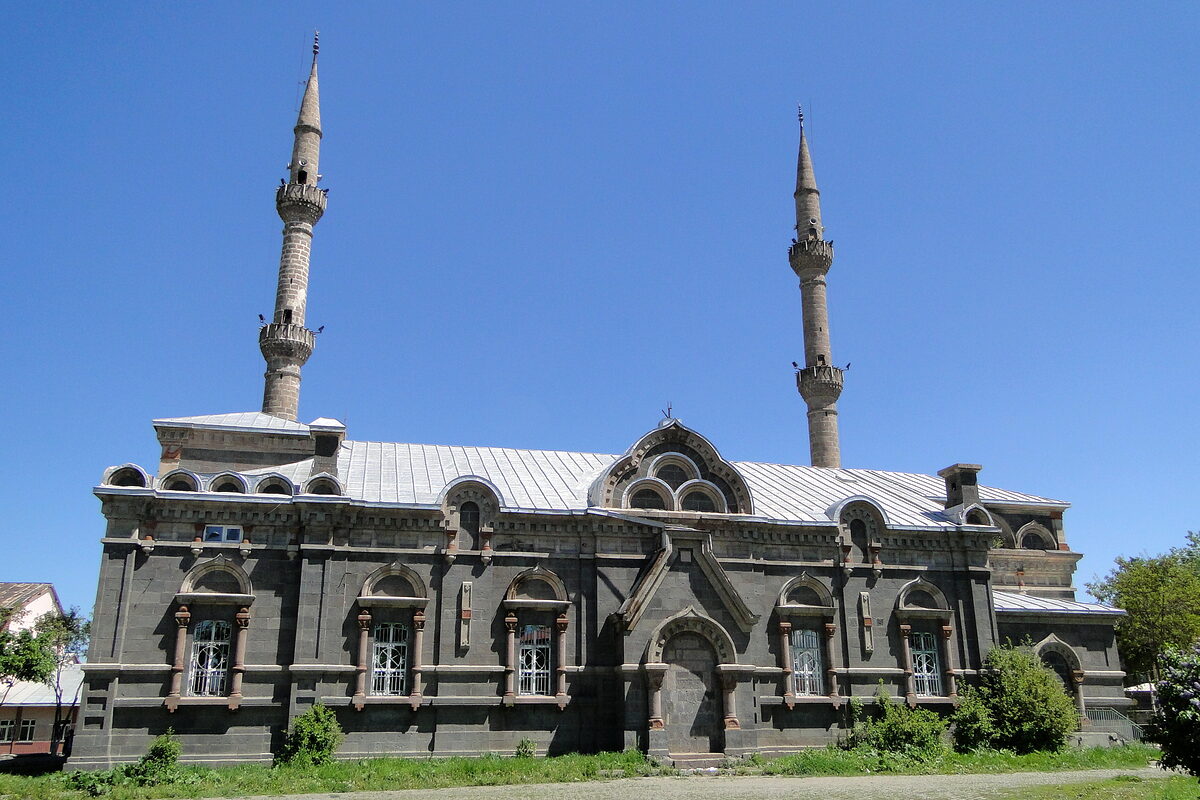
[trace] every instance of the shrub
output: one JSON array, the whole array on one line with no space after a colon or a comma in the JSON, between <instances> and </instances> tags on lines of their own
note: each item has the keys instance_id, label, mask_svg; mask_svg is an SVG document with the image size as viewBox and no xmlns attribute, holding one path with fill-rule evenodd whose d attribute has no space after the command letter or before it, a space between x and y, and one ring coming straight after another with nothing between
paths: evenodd
<instances>
[{"instance_id":1,"label":"shrub","mask_svg":"<svg viewBox=\"0 0 1200 800\"><path fill-rule=\"evenodd\" d=\"M1159 656L1158 665L1162 679L1156 684L1158 707L1145 732L1145 740L1161 745L1162 751L1161 765L1165 768L1178 768L1200 778L1200 646L1187 650L1171 650Z\"/></svg>"},{"instance_id":2,"label":"shrub","mask_svg":"<svg viewBox=\"0 0 1200 800\"><path fill-rule=\"evenodd\" d=\"M875 697L876 708L874 718L855 723L845 743L848 748L865 747L884 753L892 753L917 756L934 753L942 749L941 737L947 725L935 712L926 709L913 709L905 705L895 703L885 689L881 681ZM852 708L851 713L856 716L860 713L858 708Z\"/></svg>"},{"instance_id":3,"label":"shrub","mask_svg":"<svg viewBox=\"0 0 1200 800\"><path fill-rule=\"evenodd\" d=\"M294 719L286 734L282 749L275 759L277 764L319 765L331 762L334 754L344 737L344 733L337 721L334 712L317 701L308 711Z\"/></svg>"},{"instance_id":4,"label":"shrub","mask_svg":"<svg viewBox=\"0 0 1200 800\"><path fill-rule=\"evenodd\" d=\"M985 660L983 673L978 690L964 692L964 704L953 714L955 747L962 751L984 746L1024 753L1042 750L1055 751L1063 747L1070 732L1076 729L1078 722L1077 709L1054 672L1045 666L1029 646L1002 645L992 649Z\"/></svg>"},{"instance_id":5,"label":"shrub","mask_svg":"<svg viewBox=\"0 0 1200 800\"><path fill-rule=\"evenodd\" d=\"M520 758L533 758L536 754L536 744L532 739L524 738L518 744L515 751L515 757Z\"/></svg>"},{"instance_id":6,"label":"shrub","mask_svg":"<svg viewBox=\"0 0 1200 800\"><path fill-rule=\"evenodd\" d=\"M63 779L68 787L81 791L90 796L100 796L110 791L114 786L128 784L139 786L152 786L168 784L184 784L197 782L197 776L182 770L177 763L182 749L172 729L168 728L165 733L155 738L145 754L136 763L124 765L107 770L91 772L78 771L65 774Z\"/></svg>"}]
</instances>

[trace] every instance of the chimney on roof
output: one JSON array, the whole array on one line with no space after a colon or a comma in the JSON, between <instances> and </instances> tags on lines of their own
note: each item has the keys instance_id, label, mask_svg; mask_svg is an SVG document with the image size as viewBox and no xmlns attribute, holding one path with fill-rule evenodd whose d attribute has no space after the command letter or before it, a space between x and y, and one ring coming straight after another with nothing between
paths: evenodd
<instances>
[{"instance_id":1,"label":"chimney on roof","mask_svg":"<svg viewBox=\"0 0 1200 800\"><path fill-rule=\"evenodd\" d=\"M979 495L977 481L977 474L983 467L978 464L957 463L938 471L938 475L944 478L947 498L944 507L951 508L960 505L964 506L979 502Z\"/></svg>"}]
</instances>

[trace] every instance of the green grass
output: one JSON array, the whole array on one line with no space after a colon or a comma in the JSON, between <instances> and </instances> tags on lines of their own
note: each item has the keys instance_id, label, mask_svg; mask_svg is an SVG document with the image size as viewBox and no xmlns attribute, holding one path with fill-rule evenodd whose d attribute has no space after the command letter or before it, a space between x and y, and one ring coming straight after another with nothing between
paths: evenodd
<instances>
[{"instance_id":1,"label":"green grass","mask_svg":"<svg viewBox=\"0 0 1200 800\"><path fill-rule=\"evenodd\" d=\"M1113 779L1086 783L1050 785L1035 787L1026 787L998 797L1017 798L1024 800L1196 800L1200 795L1200 785L1195 778L1179 777L1144 779L1133 776L1122 776Z\"/></svg>"},{"instance_id":2,"label":"green grass","mask_svg":"<svg viewBox=\"0 0 1200 800\"><path fill-rule=\"evenodd\" d=\"M462 786L573 782L659 774L674 774L674 770L662 768L635 751L589 755L569 755L547 758L518 758L504 757L407 759L389 758L337 762L319 767L276 767L249 765L222 768L182 767L183 782L155 786L117 785L103 797L115 800L150 800L158 798L210 797L441 788ZM885 772L908 774L947 773L985 773L1143 767L1156 757L1158 751L1145 745L1120 748L1068 749L1056 754L1038 753L1022 756L1001 752L952 753L948 751L925 757L907 757L863 751L844 751L832 748L807 751L777 759L754 758L734 766L731 772L779 775L855 775ZM27 777L0 774L0 798L7 800L76 800L86 795L68 788L62 774ZM1161 797L1153 794L1132 794L1130 798ZM1177 795L1160 795L1171 800ZM1108 797L1100 794L1080 797Z\"/></svg>"},{"instance_id":3,"label":"green grass","mask_svg":"<svg viewBox=\"0 0 1200 800\"><path fill-rule=\"evenodd\" d=\"M867 749L841 750L833 747L806 751L772 760L756 760L763 773L774 775L854 775L879 773L908 774L964 774L1125 768L1145 767L1160 754L1156 749L1143 745L1133 745L1125 747L1076 749L1068 748L1056 753L1041 752L1019 755L1005 751L979 751L961 754L948 750L909 755L882 753Z\"/></svg>"}]
</instances>

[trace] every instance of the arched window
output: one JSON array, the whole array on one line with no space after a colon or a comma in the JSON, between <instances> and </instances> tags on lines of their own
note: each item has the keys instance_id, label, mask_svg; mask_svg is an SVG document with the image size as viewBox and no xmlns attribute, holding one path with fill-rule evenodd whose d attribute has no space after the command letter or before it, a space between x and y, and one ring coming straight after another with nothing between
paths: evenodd
<instances>
[{"instance_id":1,"label":"arched window","mask_svg":"<svg viewBox=\"0 0 1200 800\"><path fill-rule=\"evenodd\" d=\"M308 494L323 495L337 495L340 493L336 484L331 480L324 478L319 478L310 482L307 489Z\"/></svg>"},{"instance_id":2,"label":"arched window","mask_svg":"<svg viewBox=\"0 0 1200 800\"><path fill-rule=\"evenodd\" d=\"M634 494L630 501L630 506L634 508L649 509L665 509L666 505L663 496L653 489L646 488L638 491Z\"/></svg>"},{"instance_id":3,"label":"arched window","mask_svg":"<svg viewBox=\"0 0 1200 800\"><path fill-rule=\"evenodd\" d=\"M1037 532L1027 532L1022 539L1021 546L1023 549L1038 550L1047 550L1046 544L1042 537Z\"/></svg>"},{"instance_id":4,"label":"arched window","mask_svg":"<svg viewBox=\"0 0 1200 800\"><path fill-rule=\"evenodd\" d=\"M230 622L218 620L204 620L196 624L193 638L190 665L190 679L189 684L190 694L197 696L226 696L231 632Z\"/></svg>"},{"instance_id":5,"label":"arched window","mask_svg":"<svg viewBox=\"0 0 1200 800\"><path fill-rule=\"evenodd\" d=\"M714 512L717 510L716 505L711 497L706 492L698 491L692 491L685 496L682 503L683 510L687 511L702 512Z\"/></svg>"},{"instance_id":6,"label":"arched window","mask_svg":"<svg viewBox=\"0 0 1200 800\"><path fill-rule=\"evenodd\" d=\"M185 478L179 477L171 480L166 487L169 491L183 491L188 492L195 491L195 486L191 481Z\"/></svg>"},{"instance_id":7,"label":"arched window","mask_svg":"<svg viewBox=\"0 0 1200 800\"><path fill-rule=\"evenodd\" d=\"M230 478L226 478L218 481L213 490L214 492L231 493L243 493L243 486L235 480Z\"/></svg>"},{"instance_id":8,"label":"arched window","mask_svg":"<svg viewBox=\"0 0 1200 800\"><path fill-rule=\"evenodd\" d=\"M656 476L671 486L672 489L677 489L689 479L688 473L680 465L673 463L667 463L658 470Z\"/></svg>"},{"instance_id":9,"label":"arched window","mask_svg":"<svg viewBox=\"0 0 1200 800\"><path fill-rule=\"evenodd\" d=\"M480 510L478 505L474 502L469 501L464 503L460 506L459 513L460 526L463 531L473 536L478 535L480 528Z\"/></svg>"},{"instance_id":10,"label":"arched window","mask_svg":"<svg viewBox=\"0 0 1200 800\"><path fill-rule=\"evenodd\" d=\"M140 487L144 488L146 484L145 478L139 470L131 467L127 467L118 470L113 473L109 480L110 485L125 487Z\"/></svg>"},{"instance_id":11,"label":"arched window","mask_svg":"<svg viewBox=\"0 0 1200 800\"><path fill-rule=\"evenodd\" d=\"M857 541L866 539L867 533L867 524L862 518L855 518L850 521L849 527L852 540Z\"/></svg>"}]
</instances>

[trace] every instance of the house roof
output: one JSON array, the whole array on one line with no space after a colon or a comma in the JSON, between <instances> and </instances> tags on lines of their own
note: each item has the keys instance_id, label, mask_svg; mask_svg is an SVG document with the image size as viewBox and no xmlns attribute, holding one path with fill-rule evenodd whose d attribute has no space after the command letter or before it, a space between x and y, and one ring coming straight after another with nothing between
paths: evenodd
<instances>
[{"instance_id":1,"label":"house roof","mask_svg":"<svg viewBox=\"0 0 1200 800\"><path fill-rule=\"evenodd\" d=\"M277 433L303 435L309 435L309 425L258 412L237 412L233 413L155 419L152 424L156 427L160 426L237 431L251 433Z\"/></svg>"},{"instance_id":2,"label":"house roof","mask_svg":"<svg viewBox=\"0 0 1200 800\"><path fill-rule=\"evenodd\" d=\"M1098 614L1123 615L1127 613L1122 609L1107 606L1097 603L1085 603L1062 599L1057 599L1000 591L993 591L993 604L996 612L1045 612L1073 614Z\"/></svg>"},{"instance_id":3,"label":"house roof","mask_svg":"<svg viewBox=\"0 0 1200 800\"><path fill-rule=\"evenodd\" d=\"M0 698L4 707L27 706L56 706L55 690L45 682L17 681L6 694L0 685ZM84 675L82 665L70 664L63 667L61 674L62 701L66 706L77 704Z\"/></svg>"},{"instance_id":4,"label":"house roof","mask_svg":"<svg viewBox=\"0 0 1200 800\"><path fill-rule=\"evenodd\" d=\"M15 582L0 582L0 607L11 608L23 606L46 592L53 592L53 585L49 583Z\"/></svg>"}]
</instances>

